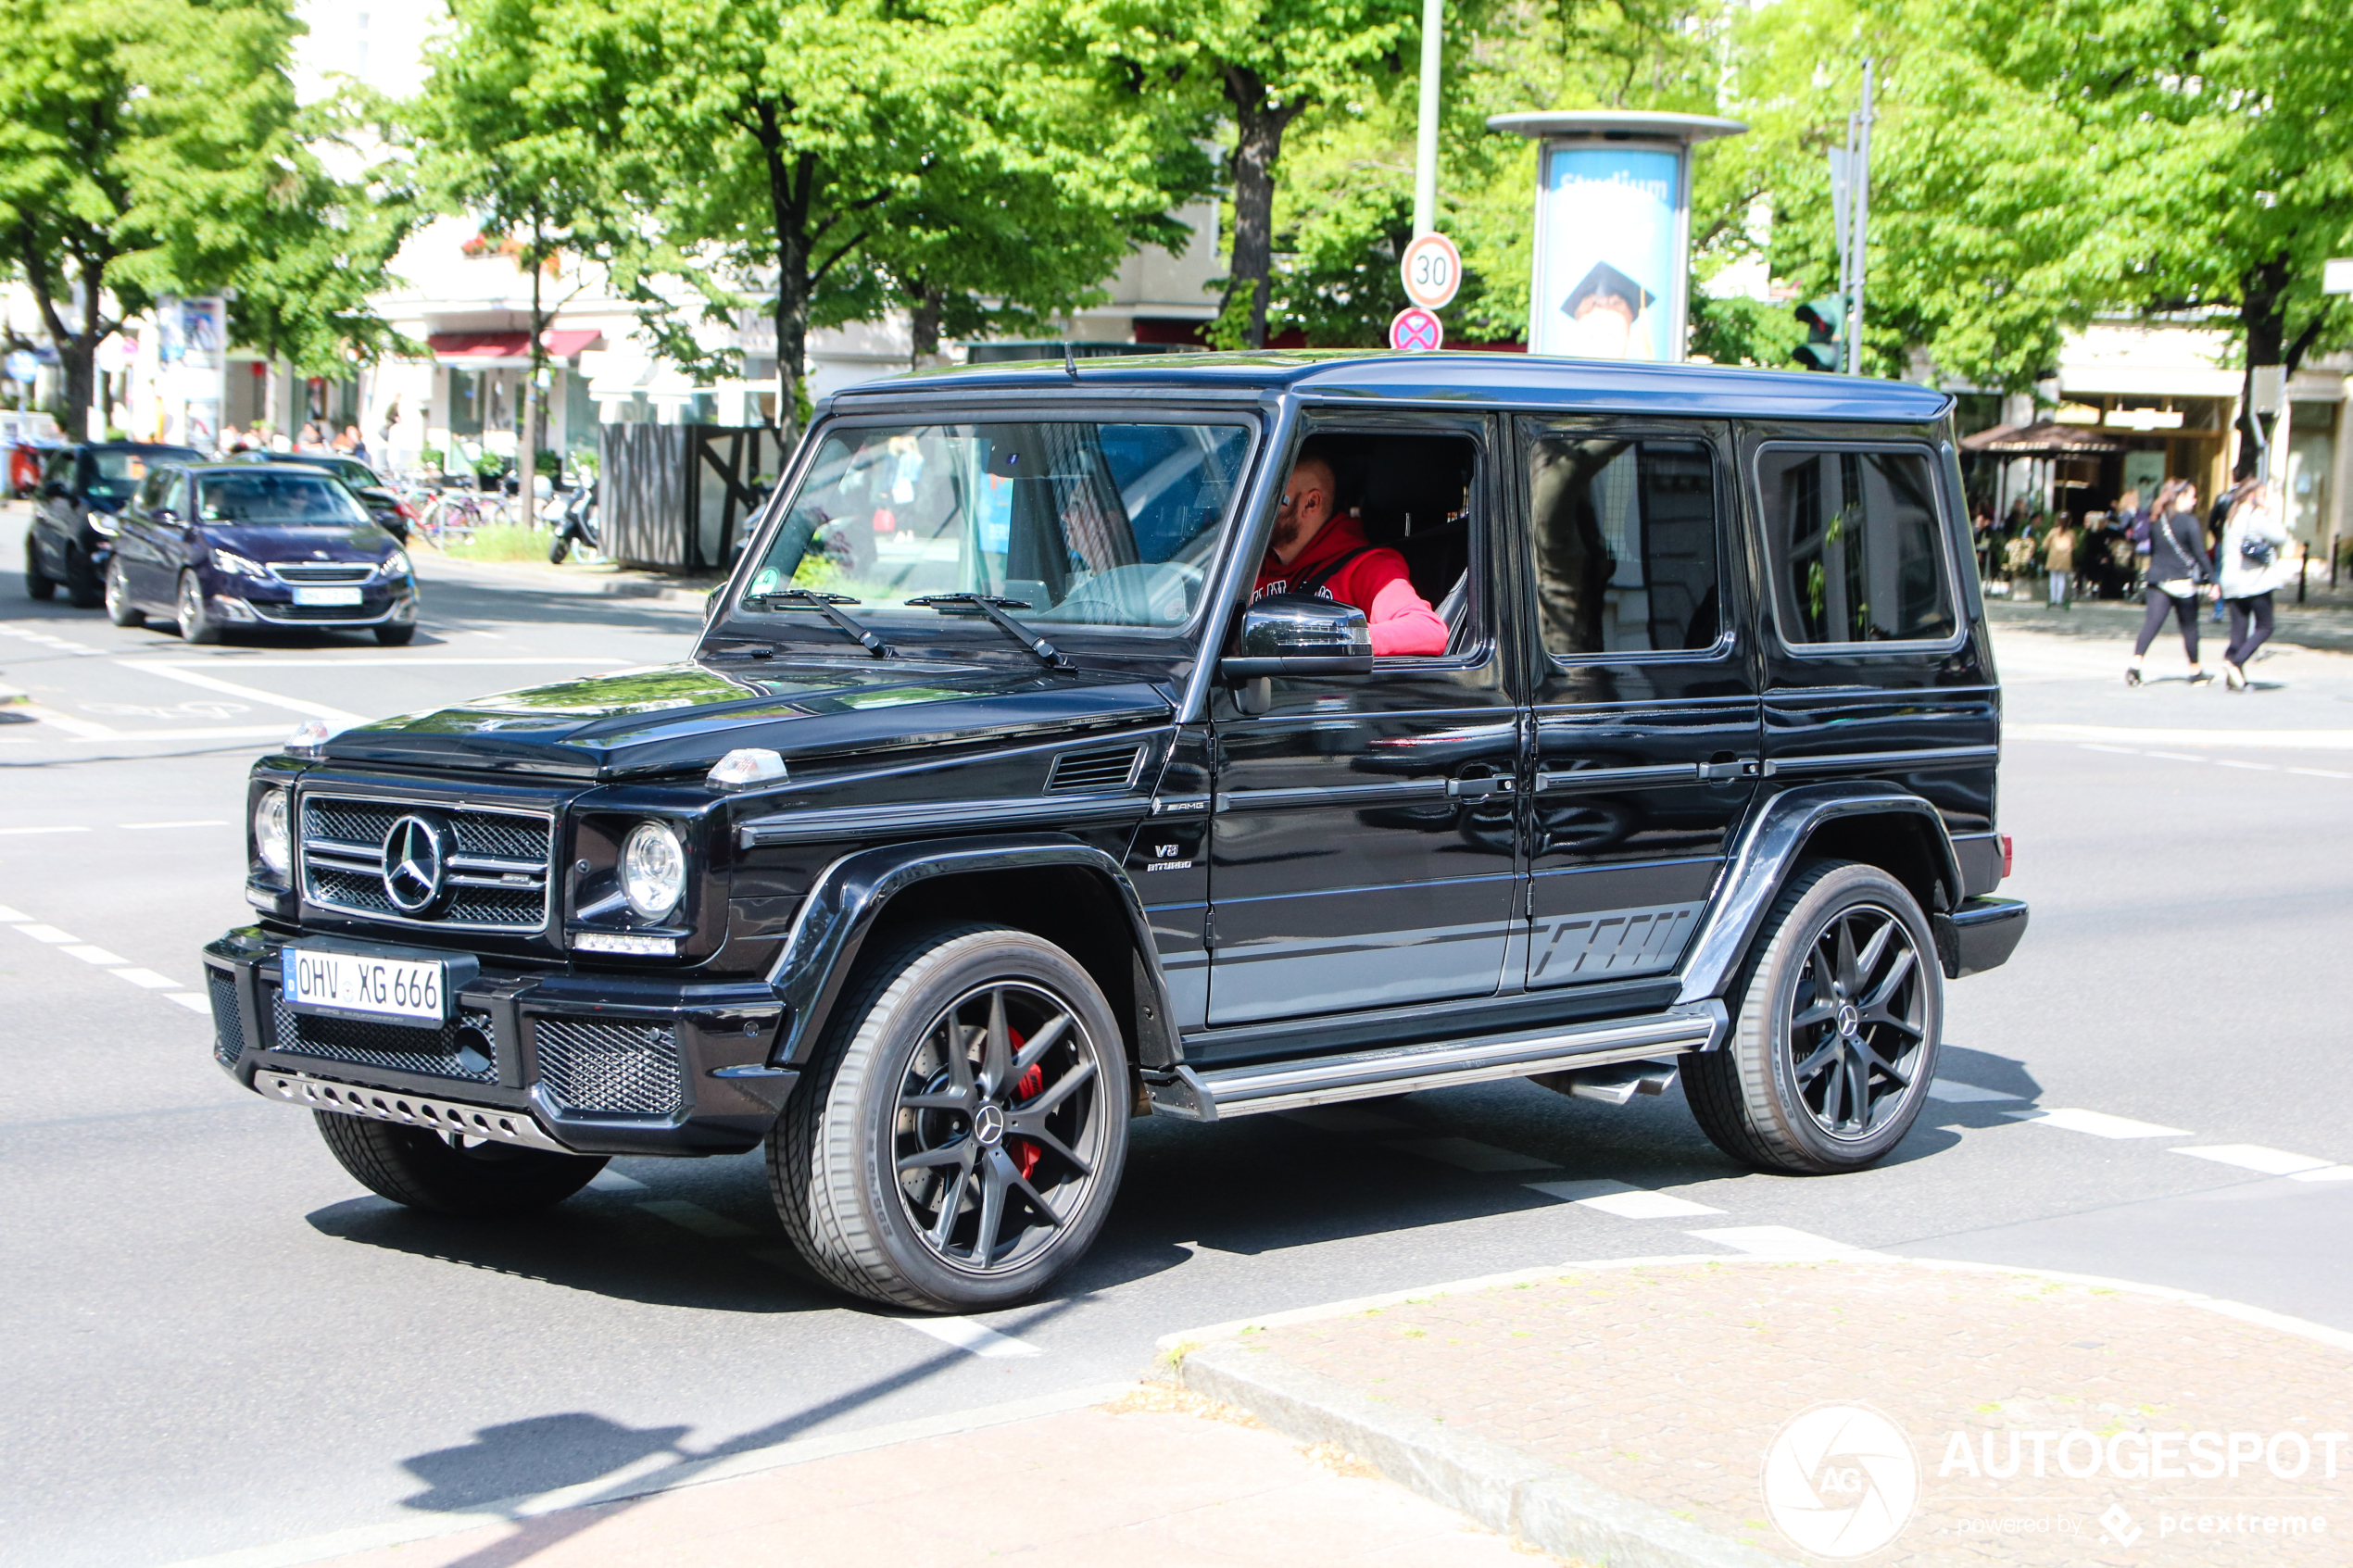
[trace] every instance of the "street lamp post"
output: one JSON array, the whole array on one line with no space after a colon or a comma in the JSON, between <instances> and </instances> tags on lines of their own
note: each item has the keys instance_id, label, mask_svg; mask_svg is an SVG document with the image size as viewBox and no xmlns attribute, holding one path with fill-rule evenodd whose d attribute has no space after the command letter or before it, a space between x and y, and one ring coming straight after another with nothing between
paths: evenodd
<instances>
[{"instance_id":1,"label":"street lamp post","mask_svg":"<svg viewBox=\"0 0 2353 1568\"><path fill-rule=\"evenodd\" d=\"M1423 0L1413 237L1433 232L1435 228L1442 33L1442 0Z\"/></svg>"},{"instance_id":2,"label":"street lamp post","mask_svg":"<svg viewBox=\"0 0 2353 1568\"><path fill-rule=\"evenodd\" d=\"M1535 353L1594 358L1681 361L1687 334L1691 148L1699 142L1745 132L1744 123L1715 117L1636 111L1521 112L1491 117L1488 128L1540 141L1529 348Z\"/></svg>"}]
</instances>

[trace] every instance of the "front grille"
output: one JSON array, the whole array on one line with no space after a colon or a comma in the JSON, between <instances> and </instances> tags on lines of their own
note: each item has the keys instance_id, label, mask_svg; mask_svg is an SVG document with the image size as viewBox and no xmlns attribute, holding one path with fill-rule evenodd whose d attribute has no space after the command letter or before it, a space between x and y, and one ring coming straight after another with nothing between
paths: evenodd
<instances>
[{"instance_id":1,"label":"front grille","mask_svg":"<svg viewBox=\"0 0 2353 1568\"><path fill-rule=\"evenodd\" d=\"M271 621L325 621L357 620L371 620L384 614L383 605L371 606L363 602L358 605L332 606L298 605L288 603L257 603L253 606L258 613Z\"/></svg>"},{"instance_id":2,"label":"front grille","mask_svg":"<svg viewBox=\"0 0 2353 1568\"><path fill-rule=\"evenodd\" d=\"M271 1047L279 1052L358 1066L484 1084L497 1083L497 1062L478 1050L461 1055L458 1038L460 1029L478 1030L484 1041L491 1038L492 1020L488 1012L463 1010L457 1021L437 1026L416 1026L296 1012L286 1002L282 988L271 988Z\"/></svg>"},{"instance_id":3,"label":"front grille","mask_svg":"<svg viewBox=\"0 0 2353 1568\"><path fill-rule=\"evenodd\" d=\"M216 1026L215 1058L225 1065L234 1065L244 1049L243 1029L235 984L232 976L208 968L206 974L210 1005Z\"/></svg>"},{"instance_id":4,"label":"front grille","mask_svg":"<svg viewBox=\"0 0 2353 1568\"><path fill-rule=\"evenodd\" d=\"M325 583L344 584L364 583L373 574L374 567L367 562L341 563L271 562L268 568L273 575L285 582L304 584Z\"/></svg>"},{"instance_id":5,"label":"front grille","mask_svg":"<svg viewBox=\"0 0 2353 1568\"><path fill-rule=\"evenodd\" d=\"M1114 749L1064 753L1055 758L1046 787L1049 793L1120 789L1130 785L1142 752L1140 746Z\"/></svg>"},{"instance_id":6,"label":"front grille","mask_svg":"<svg viewBox=\"0 0 2353 1568\"><path fill-rule=\"evenodd\" d=\"M305 897L321 907L403 924L535 933L547 924L553 823L547 813L472 807L447 808L357 797L305 794L300 810ZM384 883L384 844L396 822L413 813L447 823L455 845L445 871L445 897L424 915L405 914L393 902Z\"/></svg>"},{"instance_id":7,"label":"front grille","mask_svg":"<svg viewBox=\"0 0 2353 1568\"><path fill-rule=\"evenodd\" d=\"M674 1116L686 1103L683 1063L673 1030L658 1025L595 1022L543 1017L534 1021L539 1081L558 1106L569 1110L648 1116Z\"/></svg>"}]
</instances>

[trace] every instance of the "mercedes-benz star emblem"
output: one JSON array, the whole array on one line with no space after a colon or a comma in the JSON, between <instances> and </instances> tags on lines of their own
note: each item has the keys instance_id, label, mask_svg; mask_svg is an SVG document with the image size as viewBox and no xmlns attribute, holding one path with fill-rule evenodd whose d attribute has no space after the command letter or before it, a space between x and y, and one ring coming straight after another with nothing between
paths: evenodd
<instances>
[{"instance_id":1,"label":"mercedes-benz star emblem","mask_svg":"<svg viewBox=\"0 0 2353 1568\"><path fill-rule=\"evenodd\" d=\"M1840 1003L1837 1017L1837 1024L1841 1034L1851 1036L1859 1033L1860 1020L1859 1011L1852 1002Z\"/></svg>"},{"instance_id":2,"label":"mercedes-benz star emblem","mask_svg":"<svg viewBox=\"0 0 2353 1568\"><path fill-rule=\"evenodd\" d=\"M444 824L424 815L409 814L396 820L384 840L383 883L388 898L401 912L413 916L427 912L443 895L448 850L448 830Z\"/></svg>"},{"instance_id":3,"label":"mercedes-benz star emblem","mask_svg":"<svg viewBox=\"0 0 2353 1568\"><path fill-rule=\"evenodd\" d=\"M1005 1133L1005 1119L1003 1110L990 1102L982 1106L974 1116L973 1128L975 1141L985 1148L992 1148L999 1144Z\"/></svg>"}]
</instances>

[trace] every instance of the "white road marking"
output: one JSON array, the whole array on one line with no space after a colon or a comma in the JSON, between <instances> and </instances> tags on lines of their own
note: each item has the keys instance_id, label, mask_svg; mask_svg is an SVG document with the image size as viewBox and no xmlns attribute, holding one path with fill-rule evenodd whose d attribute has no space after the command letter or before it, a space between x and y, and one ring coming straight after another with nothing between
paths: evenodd
<instances>
[{"instance_id":1,"label":"white road marking","mask_svg":"<svg viewBox=\"0 0 2353 1568\"><path fill-rule=\"evenodd\" d=\"M2353 729L2313 729L2309 730L2146 728L2066 723L2015 723L2004 725L2004 739L2098 742L2142 746L2206 746L2230 749L2353 751Z\"/></svg>"},{"instance_id":2,"label":"white road marking","mask_svg":"<svg viewBox=\"0 0 2353 1568\"><path fill-rule=\"evenodd\" d=\"M2136 748L2086 743L2080 749L2114 755L2130 756L2141 755Z\"/></svg>"},{"instance_id":3,"label":"white road marking","mask_svg":"<svg viewBox=\"0 0 2353 1568\"><path fill-rule=\"evenodd\" d=\"M1717 1214L1723 1210L1664 1193L1640 1188L1615 1180L1601 1179L1587 1181L1525 1184L1529 1189L1579 1206L1623 1218L1640 1220L1674 1218Z\"/></svg>"},{"instance_id":4,"label":"white road marking","mask_svg":"<svg viewBox=\"0 0 2353 1568\"><path fill-rule=\"evenodd\" d=\"M1042 1353L1039 1349L964 1317L910 1317L897 1320L912 1329L975 1355L988 1358L1036 1357Z\"/></svg>"},{"instance_id":5,"label":"white road marking","mask_svg":"<svg viewBox=\"0 0 2353 1568\"><path fill-rule=\"evenodd\" d=\"M76 738L90 740L115 740L122 738L122 733L104 724L65 714L37 703L27 703L17 706L15 711L54 727Z\"/></svg>"},{"instance_id":6,"label":"white road marking","mask_svg":"<svg viewBox=\"0 0 2353 1568\"><path fill-rule=\"evenodd\" d=\"M38 941L52 944L76 944L80 939L70 934L50 925L39 923L19 924L16 929Z\"/></svg>"},{"instance_id":7,"label":"white road marking","mask_svg":"<svg viewBox=\"0 0 2353 1568\"><path fill-rule=\"evenodd\" d=\"M2007 1117L2113 1139L2195 1135L2192 1132L2087 1110L2034 1108L2002 1112Z\"/></svg>"},{"instance_id":8,"label":"white road marking","mask_svg":"<svg viewBox=\"0 0 2353 1568\"><path fill-rule=\"evenodd\" d=\"M125 831L138 831L230 826L230 822L225 820L190 820L186 821L122 823L117 826Z\"/></svg>"},{"instance_id":9,"label":"white road marking","mask_svg":"<svg viewBox=\"0 0 2353 1568\"><path fill-rule=\"evenodd\" d=\"M748 1226L693 1203L678 1200L650 1200L638 1203L637 1209L698 1235L714 1239L737 1239L754 1236L760 1234Z\"/></svg>"},{"instance_id":10,"label":"white road marking","mask_svg":"<svg viewBox=\"0 0 2353 1568\"><path fill-rule=\"evenodd\" d=\"M2353 779L2353 773L2322 769L2291 767L2284 770L2290 773L2303 776L2343 780Z\"/></svg>"},{"instance_id":11,"label":"white road marking","mask_svg":"<svg viewBox=\"0 0 2353 1568\"><path fill-rule=\"evenodd\" d=\"M649 1190L647 1185L607 1167L592 1178L588 1185L598 1190L620 1192Z\"/></svg>"},{"instance_id":12,"label":"white road marking","mask_svg":"<svg viewBox=\"0 0 2353 1568\"><path fill-rule=\"evenodd\" d=\"M12 923L28 922L32 918L12 908L0 905L0 923Z\"/></svg>"},{"instance_id":13,"label":"white road marking","mask_svg":"<svg viewBox=\"0 0 2353 1568\"><path fill-rule=\"evenodd\" d=\"M2327 1168L2334 1162L2260 1146L2240 1145L2176 1148L2170 1152L2196 1157L2271 1175L2291 1175Z\"/></svg>"},{"instance_id":14,"label":"white road marking","mask_svg":"<svg viewBox=\"0 0 2353 1568\"><path fill-rule=\"evenodd\" d=\"M1558 1169L1556 1162L1537 1159L1466 1138L1445 1136L1387 1140L1384 1146L1476 1173L1492 1173Z\"/></svg>"},{"instance_id":15,"label":"white road marking","mask_svg":"<svg viewBox=\"0 0 2353 1568\"><path fill-rule=\"evenodd\" d=\"M2315 1170L2294 1173L2290 1179L2310 1182L2353 1181L2353 1165L2336 1164Z\"/></svg>"},{"instance_id":16,"label":"white road marking","mask_svg":"<svg viewBox=\"0 0 2353 1568\"><path fill-rule=\"evenodd\" d=\"M1684 1234L1753 1255L1792 1260L1821 1260L1868 1256L1867 1250L1789 1227L1768 1225L1690 1230Z\"/></svg>"},{"instance_id":17,"label":"white road marking","mask_svg":"<svg viewBox=\"0 0 2353 1568\"><path fill-rule=\"evenodd\" d=\"M129 960L101 947L85 944L61 947L58 950L86 962L102 967L124 966Z\"/></svg>"},{"instance_id":18,"label":"white road marking","mask_svg":"<svg viewBox=\"0 0 2353 1568\"><path fill-rule=\"evenodd\" d=\"M1939 1077L1932 1081L1927 1091L1931 1098L1944 1101L1960 1103L1995 1101L2019 1101L2026 1097L1989 1089L1954 1080Z\"/></svg>"},{"instance_id":19,"label":"white road marking","mask_svg":"<svg viewBox=\"0 0 2353 1568\"><path fill-rule=\"evenodd\" d=\"M180 988L180 983L145 968L137 967L113 969L109 972L113 976L146 989L157 990L169 990Z\"/></svg>"},{"instance_id":20,"label":"white road marking","mask_svg":"<svg viewBox=\"0 0 2353 1568\"><path fill-rule=\"evenodd\" d=\"M2215 764L2221 767L2254 771L2280 771L2273 765L2254 763L2227 759L2214 759Z\"/></svg>"},{"instance_id":21,"label":"white road marking","mask_svg":"<svg viewBox=\"0 0 2353 1568\"><path fill-rule=\"evenodd\" d=\"M168 994L166 999L177 1003L193 1011L209 1018L211 1011L209 1001L204 995L191 992Z\"/></svg>"},{"instance_id":22,"label":"white road marking","mask_svg":"<svg viewBox=\"0 0 2353 1568\"><path fill-rule=\"evenodd\" d=\"M0 835L29 835L81 833L90 831L86 826L44 826L41 827L20 827L0 828Z\"/></svg>"},{"instance_id":23,"label":"white road marking","mask_svg":"<svg viewBox=\"0 0 2353 1568\"><path fill-rule=\"evenodd\" d=\"M2194 763L2205 763L2208 759L2189 754L2157 750L2145 750L2144 755L2153 758Z\"/></svg>"},{"instance_id":24,"label":"white road marking","mask_svg":"<svg viewBox=\"0 0 2353 1568\"><path fill-rule=\"evenodd\" d=\"M359 667L572 666L615 666L630 664L630 659L612 656L522 657L481 658L415 656L356 656L340 659L235 658L234 663L250 670L299 669L337 669ZM167 660L140 660L136 668L154 669L166 667ZM197 661L170 661L169 668L197 669Z\"/></svg>"},{"instance_id":25,"label":"white road marking","mask_svg":"<svg viewBox=\"0 0 2353 1568\"><path fill-rule=\"evenodd\" d=\"M223 695L239 696L308 716L346 724L358 724L369 721L365 716L307 699L282 696L224 680L177 664L147 660L118 660L119 668L141 671Z\"/></svg>"}]
</instances>

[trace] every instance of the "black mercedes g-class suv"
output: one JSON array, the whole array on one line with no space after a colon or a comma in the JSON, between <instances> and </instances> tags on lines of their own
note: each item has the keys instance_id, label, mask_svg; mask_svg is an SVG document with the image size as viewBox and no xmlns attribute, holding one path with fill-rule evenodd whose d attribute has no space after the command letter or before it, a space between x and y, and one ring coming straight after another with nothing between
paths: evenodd
<instances>
[{"instance_id":1,"label":"black mercedes g-class suv","mask_svg":"<svg viewBox=\"0 0 2353 1568\"><path fill-rule=\"evenodd\" d=\"M1994 897L2007 854L1994 824L2000 703L1944 395L1860 379L1477 355L1262 355L975 368L862 385L827 401L685 660L297 737L251 772L248 899L260 918L205 949L220 1065L260 1094L306 1107L352 1175L389 1199L437 1211L510 1212L562 1200L614 1156L765 1152L782 1222L811 1269L848 1291L921 1310L986 1310L1038 1290L1088 1248L1114 1197L1133 1114L1209 1120L1519 1075L1608 1098L1680 1075L1700 1125L1730 1156L1767 1171L1836 1173L1879 1160L1913 1125L1937 1066L1944 982L2003 962L2025 930L2025 906ZM1325 597L1252 594L1292 459L1311 438L1371 542L1394 547L1450 632L1442 654L1376 659L1363 611Z\"/></svg>"}]
</instances>

